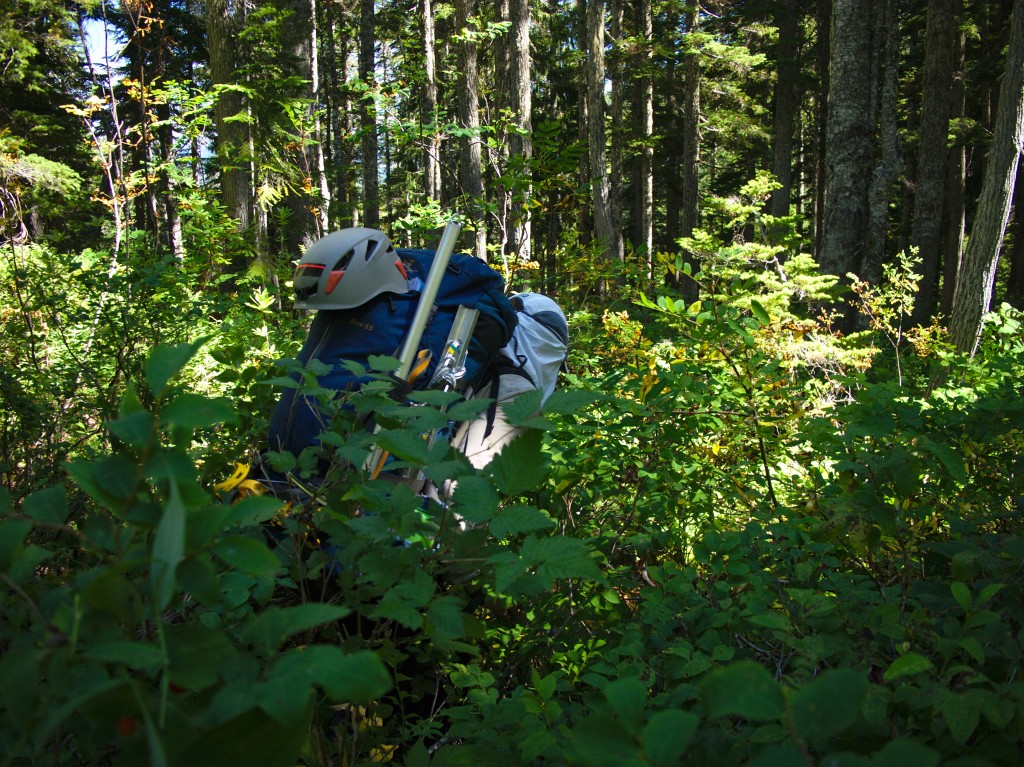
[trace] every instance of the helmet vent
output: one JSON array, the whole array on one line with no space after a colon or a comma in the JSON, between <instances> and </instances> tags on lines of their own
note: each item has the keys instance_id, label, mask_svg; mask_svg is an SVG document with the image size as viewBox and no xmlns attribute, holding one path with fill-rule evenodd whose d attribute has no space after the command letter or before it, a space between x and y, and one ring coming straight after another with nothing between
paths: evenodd
<instances>
[{"instance_id":1,"label":"helmet vent","mask_svg":"<svg viewBox=\"0 0 1024 767\"><path fill-rule=\"evenodd\" d=\"M334 267L333 271L340 270L345 270L350 264L355 254L354 250L351 248L343 254Z\"/></svg>"}]
</instances>

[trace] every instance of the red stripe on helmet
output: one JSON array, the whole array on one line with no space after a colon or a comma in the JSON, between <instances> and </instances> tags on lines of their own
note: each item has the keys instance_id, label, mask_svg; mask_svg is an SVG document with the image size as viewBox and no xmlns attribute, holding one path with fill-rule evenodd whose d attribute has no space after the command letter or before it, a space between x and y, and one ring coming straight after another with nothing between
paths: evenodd
<instances>
[{"instance_id":1,"label":"red stripe on helmet","mask_svg":"<svg viewBox=\"0 0 1024 767\"><path fill-rule=\"evenodd\" d=\"M337 270L331 272L328 278L325 288L325 294L330 294L335 288L340 281L344 274L344 270Z\"/></svg>"}]
</instances>

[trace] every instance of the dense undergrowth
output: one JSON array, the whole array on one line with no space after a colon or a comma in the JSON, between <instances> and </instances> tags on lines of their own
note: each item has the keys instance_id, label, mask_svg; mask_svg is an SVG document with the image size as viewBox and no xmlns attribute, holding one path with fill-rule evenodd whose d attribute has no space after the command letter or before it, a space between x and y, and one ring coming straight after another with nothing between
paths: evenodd
<instances>
[{"instance_id":1,"label":"dense undergrowth","mask_svg":"<svg viewBox=\"0 0 1024 767\"><path fill-rule=\"evenodd\" d=\"M637 295L617 312L574 313L571 373L539 418L524 401L517 415L534 428L482 472L418 435L448 418L471 418L474 408L430 393L413 409L388 400L383 377L349 399L356 410L377 412L379 445L434 480L458 480L450 505L426 504L402 484L338 469L319 493L316 509L287 513L280 501L254 496L233 504L212 486L255 455L289 357L301 340L303 319L279 310L274 294L250 285L218 287L215 269L127 259L108 272L109 256L86 253L67 265L68 279L50 280L55 255L38 246L5 252L0 420L4 464L0 506L0 764L176 765L497 764L1017 765L1024 736L1024 685L1019 678L1023 630L1024 350L1019 314L1006 308L991 318L980 355L971 362L949 353L936 330L900 335L893 294L863 295L870 328L841 338L817 315L831 288L805 256L776 257L707 243L700 303ZM372 441L341 407L329 439L341 465L361 466ZM304 463L276 457L301 478Z\"/></svg>"}]
</instances>

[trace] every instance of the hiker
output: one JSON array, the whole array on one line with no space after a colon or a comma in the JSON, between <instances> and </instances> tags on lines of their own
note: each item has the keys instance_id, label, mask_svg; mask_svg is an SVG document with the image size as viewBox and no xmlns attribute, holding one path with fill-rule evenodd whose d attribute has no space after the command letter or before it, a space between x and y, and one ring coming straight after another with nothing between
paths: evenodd
<instances>
[{"instance_id":1,"label":"hiker","mask_svg":"<svg viewBox=\"0 0 1024 767\"><path fill-rule=\"evenodd\" d=\"M329 371L317 376L317 386L337 394L356 389L370 377L351 372L352 361L367 369L370 355L395 355L406 337L435 256L431 250L395 249L387 236L377 229L351 228L330 233L307 249L296 268L294 280L295 307L317 310L298 360L305 366L313 359L329 367ZM452 254L434 300L433 313L420 342L420 348L432 351L432 359L417 381L428 382L442 356L458 306L470 306L480 312L470 339L461 386L478 384L493 357L509 342L518 315L504 294L504 284L500 275L478 259L462 254ZM319 449L320 435L331 427L330 417L315 396L301 393L298 388L286 388L270 418L269 449L298 455L308 448ZM318 455L318 469L323 472L331 465L327 450ZM398 399L404 399L400 382Z\"/></svg>"},{"instance_id":2,"label":"hiker","mask_svg":"<svg viewBox=\"0 0 1024 767\"><path fill-rule=\"evenodd\" d=\"M513 295L510 301L518 320L510 340L500 351L475 394L495 399L494 405L479 418L461 423L452 438L452 445L465 455L475 468L484 468L502 448L523 431L522 427L510 425L505 415L505 407L520 396L536 390L541 392L537 405L538 410L555 389L559 372L564 369L569 341L567 320L561 308L549 297L533 291Z\"/></svg>"}]
</instances>

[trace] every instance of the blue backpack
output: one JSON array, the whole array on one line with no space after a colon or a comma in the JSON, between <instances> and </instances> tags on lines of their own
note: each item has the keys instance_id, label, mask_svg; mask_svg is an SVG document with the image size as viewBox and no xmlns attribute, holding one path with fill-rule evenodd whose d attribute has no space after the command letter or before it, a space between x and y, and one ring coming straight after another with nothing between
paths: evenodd
<instances>
[{"instance_id":1,"label":"blue backpack","mask_svg":"<svg viewBox=\"0 0 1024 767\"><path fill-rule=\"evenodd\" d=\"M357 389L370 377L352 372L342 361L356 362L367 371L371 355L397 355L411 323L433 259L433 251L417 249L397 249L409 278L409 292L405 294L385 293L354 309L318 311L297 359L304 365L314 359L330 367L330 371L317 379L319 386L340 393ZM419 348L431 350L434 359L418 381L419 386L427 385L442 354L459 305L478 309L480 313L465 362L466 373L460 383L473 385L483 378L491 361L508 342L517 323L516 312L504 294L504 282L500 275L480 260L464 254L453 254L435 299L434 312L424 332ZM319 434L329 427L329 417L322 412L316 397L304 396L295 388L287 388L270 417L269 446L271 450L290 452L297 455L305 448L319 444Z\"/></svg>"}]
</instances>

